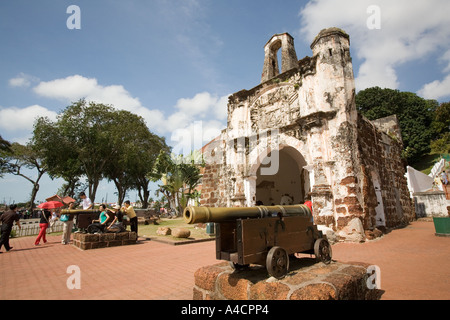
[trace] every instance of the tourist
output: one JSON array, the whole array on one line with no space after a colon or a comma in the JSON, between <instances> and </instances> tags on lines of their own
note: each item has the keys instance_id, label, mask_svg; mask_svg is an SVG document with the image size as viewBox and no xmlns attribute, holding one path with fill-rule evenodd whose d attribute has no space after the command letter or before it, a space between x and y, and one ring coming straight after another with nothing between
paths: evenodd
<instances>
[{"instance_id":1,"label":"tourist","mask_svg":"<svg viewBox=\"0 0 450 320\"><path fill-rule=\"evenodd\" d=\"M137 232L136 233L137 236L138 230L137 216L133 208L130 204L130 201L128 200L124 202L124 207L123 205L122 209L129 218L130 220L130 225L131 231Z\"/></svg>"},{"instance_id":2,"label":"tourist","mask_svg":"<svg viewBox=\"0 0 450 320\"><path fill-rule=\"evenodd\" d=\"M120 230L120 231L124 229L123 226L122 220L123 216L122 212L120 210L120 205L115 205L113 208L113 210L107 209L115 215L113 220L109 226L107 228L108 231L117 230L115 231Z\"/></svg>"},{"instance_id":3,"label":"tourist","mask_svg":"<svg viewBox=\"0 0 450 320\"><path fill-rule=\"evenodd\" d=\"M304 205L305 205L310 209L311 215L311 220L314 224L313 213L313 207L312 209L313 205L312 202L309 196L306 196L305 199Z\"/></svg>"},{"instance_id":4,"label":"tourist","mask_svg":"<svg viewBox=\"0 0 450 320\"><path fill-rule=\"evenodd\" d=\"M94 209L93 208L93 204L90 199L91 198L88 198L84 192L81 192L79 196L82 201L81 203L83 211L84 210ZM77 215L76 218L76 223L77 229L76 233L80 233L80 232L84 233L86 230L83 229L85 228L81 228L78 226L79 220L79 215Z\"/></svg>"},{"instance_id":5,"label":"tourist","mask_svg":"<svg viewBox=\"0 0 450 320\"><path fill-rule=\"evenodd\" d=\"M84 192L82 192L80 193L80 197L82 200L82 206L83 210L88 210L93 208L93 205L90 199L91 198L88 198Z\"/></svg>"},{"instance_id":6,"label":"tourist","mask_svg":"<svg viewBox=\"0 0 450 320\"><path fill-rule=\"evenodd\" d=\"M69 244L70 240L70 238L73 226L73 220L70 220L70 214L62 214L59 220L63 222L63 227L62 244ZM70 202L69 205L68 210L73 210L75 207L75 202Z\"/></svg>"},{"instance_id":7,"label":"tourist","mask_svg":"<svg viewBox=\"0 0 450 320\"><path fill-rule=\"evenodd\" d=\"M53 232L53 227L58 219L58 216L55 209L51 211L53 212L52 213L50 221L50 232Z\"/></svg>"},{"instance_id":8,"label":"tourist","mask_svg":"<svg viewBox=\"0 0 450 320\"><path fill-rule=\"evenodd\" d=\"M48 210L44 209L44 210L41 214L39 226L40 227L40 231L38 236L35 241L35 244L36 246L40 244L40 240L42 239L45 245L46 241L47 243L46 236L46 231L49 226L49 220L51 216L51 212Z\"/></svg>"},{"instance_id":9,"label":"tourist","mask_svg":"<svg viewBox=\"0 0 450 320\"><path fill-rule=\"evenodd\" d=\"M107 213L107 209L105 204L101 204L99 208L100 208L101 212L98 220L92 220L92 224L98 228L92 228L90 225L88 229L92 230L97 229L99 233L100 232L104 231L105 227L106 224L110 217Z\"/></svg>"},{"instance_id":10,"label":"tourist","mask_svg":"<svg viewBox=\"0 0 450 320\"><path fill-rule=\"evenodd\" d=\"M445 170L444 170L441 175L441 177L443 185L447 185L448 183L448 178L446 173Z\"/></svg>"},{"instance_id":11,"label":"tourist","mask_svg":"<svg viewBox=\"0 0 450 320\"><path fill-rule=\"evenodd\" d=\"M21 228L19 216L16 211L17 211L17 204L13 204L9 206L10 210L7 211L0 215L0 222L2 223L1 227L0 248L0 250L3 245L8 253L13 247L10 246L9 241L10 234L13 226L13 223L16 222L16 226L17 224L20 230Z\"/></svg>"}]
</instances>

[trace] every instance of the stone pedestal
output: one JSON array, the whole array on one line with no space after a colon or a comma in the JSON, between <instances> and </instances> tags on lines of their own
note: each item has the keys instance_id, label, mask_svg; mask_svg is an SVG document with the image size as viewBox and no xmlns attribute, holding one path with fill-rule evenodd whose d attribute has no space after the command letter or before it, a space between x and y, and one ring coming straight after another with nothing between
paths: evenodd
<instances>
[{"instance_id":1,"label":"stone pedestal","mask_svg":"<svg viewBox=\"0 0 450 320\"><path fill-rule=\"evenodd\" d=\"M73 245L83 250L88 250L93 249L110 247L128 245L135 244L137 240L137 236L135 232L123 232L119 233L113 233L93 234L73 233Z\"/></svg>"},{"instance_id":2,"label":"stone pedestal","mask_svg":"<svg viewBox=\"0 0 450 320\"><path fill-rule=\"evenodd\" d=\"M316 263L315 259L309 258L291 259L290 266L290 271L287 276L280 280L268 276L267 272L265 267L251 265L249 269L242 271L236 271L232 269L228 262L224 262L209 266L202 267L195 272L195 285L193 291L193 300L378 300L382 294L381 290L373 289L372 279L373 275L368 273L369 264L359 263L347 263L333 262L328 265L321 263Z\"/></svg>"}]
</instances>

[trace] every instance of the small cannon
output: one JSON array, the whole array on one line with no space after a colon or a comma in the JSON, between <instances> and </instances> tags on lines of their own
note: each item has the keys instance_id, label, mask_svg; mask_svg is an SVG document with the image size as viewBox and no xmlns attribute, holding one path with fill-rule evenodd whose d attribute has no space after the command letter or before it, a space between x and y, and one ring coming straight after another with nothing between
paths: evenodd
<instances>
[{"instance_id":1,"label":"small cannon","mask_svg":"<svg viewBox=\"0 0 450 320\"><path fill-rule=\"evenodd\" d=\"M225 208L195 207L189 206L184 210L183 215L186 222L190 224L212 222L216 223L216 259L221 260L227 260L236 269L242 269L251 264L257 264L266 266L268 273L272 276L279 279L284 277L289 269L289 257L297 253L307 253L314 254L318 260L327 264L331 262L332 256L331 246L326 238L313 222L311 210L307 205L291 205L289 206L266 206Z\"/></svg>"},{"instance_id":2,"label":"small cannon","mask_svg":"<svg viewBox=\"0 0 450 320\"><path fill-rule=\"evenodd\" d=\"M91 224L93 219L98 219L101 211L100 210L92 209L87 210L75 209L63 209L62 211L61 209L61 214L68 214L69 216L69 221L73 221L73 220L76 215L76 227L79 228L85 229L86 228Z\"/></svg>"}]
</instances>

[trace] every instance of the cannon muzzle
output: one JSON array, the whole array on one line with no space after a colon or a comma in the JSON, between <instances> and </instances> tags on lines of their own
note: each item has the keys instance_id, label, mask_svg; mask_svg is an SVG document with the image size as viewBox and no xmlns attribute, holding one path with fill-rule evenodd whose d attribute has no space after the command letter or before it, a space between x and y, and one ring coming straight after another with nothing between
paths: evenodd
<instances>
[{"instance_id":1,"label":"cannon muzzle","mask_svg":"<svg viewBox=\"0 0 450 320\"><path fill-rule=\"evenodd\" d=\"M183 215L185 222L189 224L200 223L214 222L218 223L226 221L230 221L245 218L262 218L276 216L297 216L301 215L311 217L311 212L308 206L299 204L298 205L280 206L282 205L272 206L240 207L234 207L230 208L224 207L199 207L189 206L185 208Z\"/></svg>"},{"instance_id":2,"label":"cannon muzzle","mask_svg":"<svg viewBox=\"0 0 450 320\"><path fill-rule=\"evenodd\" d=\"M89 213L100 213L100 210L96 209L90 209L86 210L78 209L63 209L62 211L61 209L61 214L72 214Z\"/></svg>"}]
</instances>

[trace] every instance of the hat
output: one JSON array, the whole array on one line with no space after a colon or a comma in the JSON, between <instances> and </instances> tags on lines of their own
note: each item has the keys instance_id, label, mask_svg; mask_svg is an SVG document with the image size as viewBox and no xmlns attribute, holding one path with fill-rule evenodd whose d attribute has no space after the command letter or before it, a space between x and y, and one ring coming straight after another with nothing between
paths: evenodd
<instances>
[{"instance_id":1,"label":"hat","mask_svg":"<svg viewBox=\"0 0 450 320\"><path fill-rule=\"evenodd\" d=\"M120 205L117 204L113 206L113 209L118 209L116 210L120 209Z\"/></svg>"}]
</instances>

